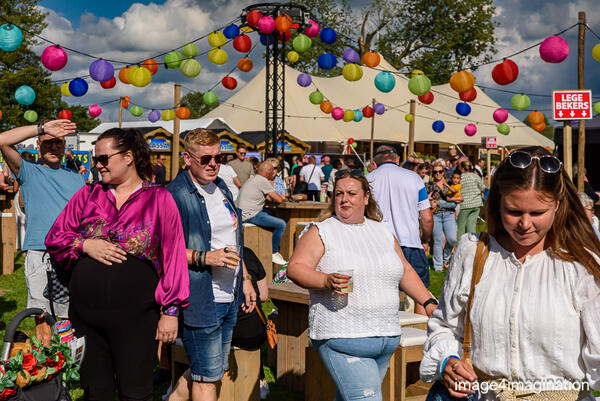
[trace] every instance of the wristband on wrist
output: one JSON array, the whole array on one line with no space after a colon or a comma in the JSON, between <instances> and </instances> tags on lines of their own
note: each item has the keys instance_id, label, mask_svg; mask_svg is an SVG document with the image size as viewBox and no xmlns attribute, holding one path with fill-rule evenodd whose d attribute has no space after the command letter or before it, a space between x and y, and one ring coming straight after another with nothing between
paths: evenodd
<instances>
[{"instance_id":1,"label":"wristband on wrist","mask_svg":"<svg viewBox=\"0 0 600 401\"><path fill-rule=\"evenodd\" d=\"M243 280L246 281L248 280L252 280L252 276L249 274L247 274L243 276Z\"/></svg>"},{"instance_id":2,"label":"wristband on wrist","mask_svg":"<svg viewBox=\"0 0 600 401\"><path fill-rule=\"evenodd\" d=\"M449 355L451 356L446 357L442 363L441 365L440 372L440 376L444 377L443 376L446 365L449 359L452 358L460 360L461 358L455 355Z\"/></svg>"},{"instance_id":3,"label":"wristband on wrist","mask_svg":"<svg viewBox=\"0 0 600 401\"><path fill-rule=\"evenodd\" d=\"M43 123L39 123L37 126L38 137L45 134L44 125Z\"/></svg>"},{"instance_id":4,"label":"wristband on wrist","mask_svg":"<svg viewBox=\"0 0 600 401\"><path fill-rule=\"evenodd\" d=\"M169 316L172 316L177 317L179 313L179 307L178 307L174 305L169 305L171 306L162 306L161 309L161 314Z\"/></svg>"},{"instance_id":5,"label":"wristband on wrist","mask_svg":"<svg viewBox=\"0 0 600 401\"><path fill-rule=\"evenodd\" d=\"M432 297L425 301L422 306L425 308L430 304L438 305L439 304L437 300L436 299Z\"/></svg>"}]
</instances>

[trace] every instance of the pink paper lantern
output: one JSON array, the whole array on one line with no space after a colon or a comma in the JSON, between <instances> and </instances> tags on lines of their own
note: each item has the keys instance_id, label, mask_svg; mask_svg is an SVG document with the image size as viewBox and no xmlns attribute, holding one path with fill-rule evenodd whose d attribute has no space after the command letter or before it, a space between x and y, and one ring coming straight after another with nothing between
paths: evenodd
<instances>
[{"instance_id":1,"label":"pink paper lantern","mask_svg":"<svg viewBox=\"0 0 600 401\"><path fill-rule=\"evenodd\" d=\"M57 71L63 68L67 64L68 58L67 53L58 45L51 45L46 47L42 53L41 58L42 63L48 70L53 71Z\"/></svg>"},{"instance_id":2,"label":"pink paper lantern","mask_svg":"<svg viewBox=\"0 0 600 401\"><path fill-rule=\"evenodd\" d=\"M258 28L262 34L268 34L272 33L275 29L275 20L270 16L262 16L258 22Z\"/></svg>"},{"instance_id":3,"label":"pink paper lantern","mask_svg":"<svg viewBox=\"0 0 600 401\"><path fill-rule=\"evenodd\" d=\"M467 124L464 129L465 134L470 137L474 136L477 132L477 126L474 124Z\"/></svg>"},{"instance_id":4,"label":"pink paper lantern","mask_svg":"<svg viewBox=\"0 0 600 401\"><path fill-rule=\"evenodd\" d=\"M309 22L310 26L304 30L304 34L305 34L310 37L314 37L318 36L320 28L317 22L316 22L309 18Z\"/></svg>"},{"instance_id":5,"label":"pink paper lantern","mask_svg":"<svg viewBox=\"0 0 600 401\"><path fill-rule=\"evenodd\" d=\"M102 108L98 105L91 105L90 107L89 105L88 111L89 115L94 118L99 116L102 112Z\"/></svg>"},{"instance_id":6,"label":"pink paper lantern","mask_svg":"<svg viewBox=\"0 0 600 401\"><path fill-rule=\"evenodd\" d=\"M507 120L508 116L508 111L502 108L498 108L500 109L496 109L493 114L494 121L500 124L501 123L503 123Z\"/></svg>"},{"instance_id":7,"label":"pink paper lantern","mask_svg":"<svg viewBox=\"0 0 600 401\"><path fill-rule=\"evenodd\" d=\"M344 116L344 111L342 108L336 107L335 107L332 112L331 114L334 120L341 120Z\"/></svg>"},{"instance_id":8,"label":"pink paper lantern","mask_svg":"<svg viewBox=\"0 0 600 401\"><path fill-rule=\"evenodd\" d=\"M569 53L569 45L562 37L558 36L550 36L543 41L540 46L539 50L541 58L545 61L549 63L560 63L568 57Z\"/></svg>"}]
</instances>

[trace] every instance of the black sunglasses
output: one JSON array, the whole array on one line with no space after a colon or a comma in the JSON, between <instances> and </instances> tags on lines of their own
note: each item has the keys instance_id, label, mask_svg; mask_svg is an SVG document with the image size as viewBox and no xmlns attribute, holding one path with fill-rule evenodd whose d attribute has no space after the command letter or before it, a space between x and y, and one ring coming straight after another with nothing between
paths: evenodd
<instances>
[{"instance_id":1,"label":"black sunglasses","mask_svg":"<svg viewBox=\"0 0 600 401\"><path fill-rule=\"evenodd\" d=\"M54 138L52 139L48 139L41 142L42 143L47 145L50 146L55 145L53 146L58 146L63 145L66 143L65 139L61 138Z\"/></svg>"},{"instance_id":2,"label":"black sunglasses","mask_svg":"<svg viewBox=\"0 0 600 401\"><path fill-rule=\"evenodd\" d=\"M210 163L213 158L214 158L216 164L221 164L223 160L223 156L222 154L212 155L208 155L198 156L190 152L186 152L200 163L200 165L206 165Z\"/></svg>"},{"instance_id":3,"label":"black sunglasses","mask_svg":"<svg viewBox=\"0 0 600 401\"><path fill-rule=\"evenodd\" d=\"M124 153L128 151L121 151L109 155L107 154L100 155L94 156L92 158L94 165L98 164L99 163L103 165L107 165L109 161L110 158L116 155Z\"/></svg>"},{"instance_id":4,"label":"black sunglasses","mask_svg":"<svg viewBox=\"0 0 600 401\"><path fill-rule=\"evenodd\" d=\"M360 177L364 175L364 173L362 170L358 169L348 170L350 169L344 169L336 171L335 175L334 175L336 179L338 179L346 176L349 175L353 177Z\"/></svg>"},{"instance_id":5,"label":"black sunglasses","mask_svg":"<svg viewBox=\"0 0 600 401\"><path fill-rule=\"evenodd\" d=\"M238 152L239 155L245 156L246 154L246 152Z\"/></svg>"},{"instance_id":6,"label":"black sunglasses","mask_svg":"<svg viewBox=\"0 0 600 401\"><path fill-rule=\"evenodd\" d=\"M526 152L517 150L510 153L508 157L509 162L513 167L517 168L524 169L530 166L533 159L537 160L538 164L540 168L543 172L553 174L559 172L563 163L559 159L554 156L549 155L539 156L533 156Z\"/></svg>"},{"instance_id":7,"label":"black sunglasses","mask_svg":"<svg viewBox=\"0 0 600 401\"><path fill-rule=\"evenodd\" d=\"M440 174L444 172L444 170L433 170L433 174L437 174L440 173Z\"/></svg>"}]
</instances>

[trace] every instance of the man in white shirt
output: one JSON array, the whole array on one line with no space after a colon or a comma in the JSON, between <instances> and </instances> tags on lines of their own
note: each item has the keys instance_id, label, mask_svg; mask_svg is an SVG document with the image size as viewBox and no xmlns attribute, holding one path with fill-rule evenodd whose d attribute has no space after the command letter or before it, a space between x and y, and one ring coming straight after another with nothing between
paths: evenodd
<instances>
[{"instance_id":1,"label":"man in white shirt","mask_svg":"<svg viewBox=\"0 0 600 401\"><path fill-rule=\"evenodd\" d=\"M373 159L378 168L366 176L371 186L372 193L383 215L385 221L391 226L407 260L419 275L425 286L429 288L429 264L425 253L423 244L427 244L431 236L433 225L433 216L427 192L422 179L417 173L400 167L397 163L399 158L395 149L391 146L381 145L376 152ZM419 305L415 305L415 313L425 314L424 309ZM420 235L419 225L423 234Z\"/></svg>"},{"instance_id":2,"label":"man in white shirt","mask_svg":"<svg viewBox=\"0 0 600 401\"><path fill-rule=\"evenodd\" d=\"M218 175L226 184L231 193L234 200L236 200L239 193L239 188L241 188L242 184L235 171L232 167L226 164L222 164L219 169Z\"/></svg>"},{"instance_id":3,"label":"man in white shirt","mask_svg":"<svg viewBox=\"0 0 600 401\"><path fill-rule=\"evenodd\" d=\"M320 201L320 196L321 184L323 181L325 176L320 166L316 166L316 158L313 156L309 156L309 164L303 166L300 172L300 182L307 182L307 200Z\"/></svg>"}]
</instances>

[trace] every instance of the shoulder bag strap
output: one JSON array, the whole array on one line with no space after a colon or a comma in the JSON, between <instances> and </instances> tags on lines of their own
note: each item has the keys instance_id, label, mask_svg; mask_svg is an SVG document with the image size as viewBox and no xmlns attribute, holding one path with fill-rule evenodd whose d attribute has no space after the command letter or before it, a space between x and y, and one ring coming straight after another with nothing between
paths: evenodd
<instances>
[{"instance_id":1,"label":"shoulder bag strap","mask_svg":"<svg viewBox=\"0 0 600 401\"><path fill-rule=\"evenodd\" d=\"M482 275L483 269L489 253L489 248L488 244L489 240L488 233L480 233L480 235L475 256L470 291L467 305L465 326L463 343L462 347L463 351L463 359L469 361L470 361L471 342L471 327L470 314L473 301L474 292L474 288L479 281Z\"/></svg>"},{"instance_id":2,"label":"shoulder bag strap","mask_svg":"<svg viewBox=\"0 0 600 401\"><path fill-rule=\"evenodd\" d=\"M309 181L310 183L310 179L311 179L314 172L316 168L316 165L313 165L313 170L312 170L310 175L307 181L308 181L307 183L307 185Z\"/></svg>"}]
</instances>

